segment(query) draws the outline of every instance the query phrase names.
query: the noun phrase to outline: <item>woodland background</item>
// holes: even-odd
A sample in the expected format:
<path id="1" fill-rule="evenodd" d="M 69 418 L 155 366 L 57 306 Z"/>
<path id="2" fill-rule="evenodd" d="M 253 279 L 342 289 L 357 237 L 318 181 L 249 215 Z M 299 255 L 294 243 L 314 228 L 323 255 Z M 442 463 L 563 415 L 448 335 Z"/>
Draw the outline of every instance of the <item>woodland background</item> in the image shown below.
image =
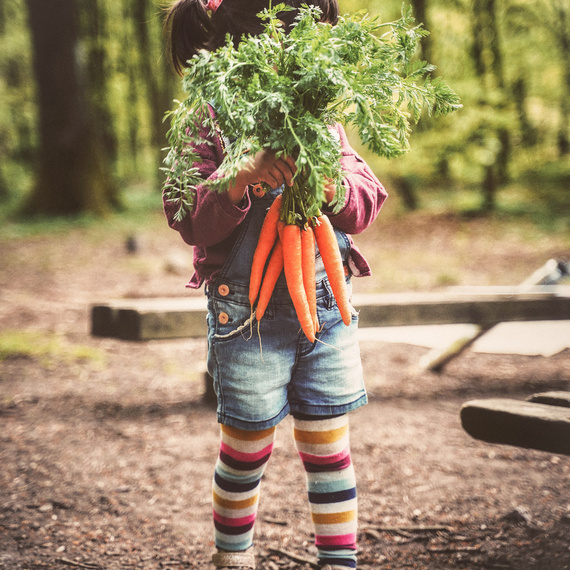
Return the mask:
<path id="1" fill-rule="evenodd" d="M 165 4 L 154 0 L 1 0 L 0 9 L 0 198 L 2 221 L 42 216 L 81 215 L 101 216 L 126 205 L 135 187 L 137 202 L 156 203 L 163 176 L 159 169 L 168 125 L 162 119 L 180 93 L 180 81 L 172 71 L 165 53 L 161 10 Z M 565 232 L 568 228 L 570 168 L 570 5 L 564 0 L 412 0 L 415 17 L 431 32 L 417 55 L 438 66 L 434 74 L 441 75 L 461 97 L 464 109 L 445 118 L 426 118 L 413 130 L 411 153 L 395 161 L 366 156 L 403 211 L 422 208 L 476 214 L 500 213 L 530 219 L 547 231 Z M 341 13 L 364 9 L 388 22 L 400 16 L 401 0 L 342 0 Z"/>
<path id="2" fill-rule="evenodd" d="M 117 298 L 181 296 L 191 272 L 191 251 L 165 223 L 160 197 L 162 148 L 166 145 L 164 115 L 179 94 L 180 83 L 165 58 L 160 2 L 152 0 L 0 0 L 0 445 L 0 567 L 12 570 L 76 567 L 118 569 L 205 568 L 212 552 L 210 482 L 219 440 L 214 410 L 203 403 L 206 348 L 203 338 L 136 343 L 90 335 L 90 304 Z M 461 97 L 464 108 L 448 117 L 422 120 L 411 136 L 411 153 L 394 160 L 365 156 L 391 195 L 377 221 L 356 239 L 373 268 L 373 278 L 354 280 L 355 291 L 369 293 L 518 284 L 551 257 L 570 259 L 570 3 L 562 0 L 414 0 L 415 13 L 431 32 L 422 53 Z M 523 399 L 539 391 L 570 390 L 569 349 L 550 356 L 465 352 L 438 374 L 417 369 L 428 348 L 369 339 L 360 344 L 371 403 L 351 420 L 352 452 L 359 472 L 361 569 L 570 569 L 570 459 L 538 451 L 488 444 L 471 439 L 460 427 L 459 408 L 468 399 L 495 396 Z M 299 564 L 271 550 L 278 546 L 307 558 L 311 552 L 302 467 L 285 428 L 264 482 L 265 503 L 257 540 L 264 568 L 299 569 Z M 401 0 L 341 1 L 343 13 L 365 8 L 388 22 L 400 16 Z"/>

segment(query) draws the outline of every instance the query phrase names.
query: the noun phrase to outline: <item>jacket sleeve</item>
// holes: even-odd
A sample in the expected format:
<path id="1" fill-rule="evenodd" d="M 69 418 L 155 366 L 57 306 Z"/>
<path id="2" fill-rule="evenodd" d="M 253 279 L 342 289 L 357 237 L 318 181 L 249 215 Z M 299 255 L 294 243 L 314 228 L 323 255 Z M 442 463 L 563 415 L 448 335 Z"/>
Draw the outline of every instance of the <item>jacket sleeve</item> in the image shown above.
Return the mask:
<path id="1" fill-rule="evenodd" d="M 340 212 L 336 214 L 328 213 L 332 224 L 340 230 L 348 234 L 357 234 L 369 227 L 376 218 L 387 196 L 386 190 L 366 163 L 349 144 L 346 134 L 342 126 L 338 124 L 336 128 L 340 138 L 342 152 L 341 163 L 344 173 L 343 183 L 346 189 L 345 203 Z"/>
<path id="2" fill-rule="evenodd" d="M 204 182 L 196 188 L 193 207 L 181 221 L 174 221 L 174 215 L 178 206 L 167 201 L 163 192 L 163 207 L 170 227 L 178 231 L 184 241 L 190 245 L 204 247 L 209 247 L 226 239 L 243 220 L 248 212 L 250 205 L 248 194 L 244 196 L 244 202 L 238 206 L 231 203 L 226 192 L 217 192 L 209 189 L 206 182 L 218 178 L 217 170 L 223 159 L 223 151 L 218 135 L 209 133 L 206 127 L 201 134 L 203 142 L 193 147 L 201 160 L 197 165 Z"/>

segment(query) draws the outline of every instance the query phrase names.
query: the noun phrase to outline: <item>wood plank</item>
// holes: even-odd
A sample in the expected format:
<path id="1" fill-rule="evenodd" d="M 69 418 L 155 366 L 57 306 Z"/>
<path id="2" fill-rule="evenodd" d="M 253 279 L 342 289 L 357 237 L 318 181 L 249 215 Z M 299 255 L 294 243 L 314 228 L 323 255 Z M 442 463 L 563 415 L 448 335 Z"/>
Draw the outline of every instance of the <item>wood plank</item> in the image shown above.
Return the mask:
<path id="1" fill-rule="evenodd" d="M 361 311 L 360 326 L 394 326 L 469 323 L 483 325 L 491 325 L 498 322 L 502 322 L 570 319 L 570 296 L 564 296 L 553 293 L 494 293 L 490 294 L 480 293 L 409 293 L 388 295 L 354 296 L 354 306 Z"/>
<path id="2" fill-rule="evenodd" d="M 474 438 L 490 443 L 505 444 L 561 454 L 570 455 L 570 409 L 562 407 L 516 400 L 496 398 L 492 399 L 473 400 L 464 404 L 460 413 L 462 425 L 465 431 Z"/>
<path id="3" fill-rule="evenodd" d="M 482 293 L 418 293 L 354 295 L 353 303 L 360 312 L 360 327 L 368 327 L 470 323 L 488 326 L 496 322 L 570 319 L 570 295 L 561 295 L 541 291 L 524 293 L 517 293 L 515 287 L 502 292 Z M 204 297 L 191 296 L 180 298 L 132 299 L 116 300 L 92 306 L 92 333 L 96 336 L 110 336 L 131 340 L 142 340 L 205 336 L 206 301 Z"/>
<path id="4" fill-rule="evenodd" d="M 169 298 L 135 299 L 113 300 L 105 304 L 98 304 L 91 306 L 92 324 L 91 331 L 94 336 L 113 337 L 125 340 L 137 341 L 182 338 L 197 338 L 206 336 L 206 299 L 201 297 Z"/>
<path id="5" fill-rule="evenodd" d="M 563 407 L 570 408 L 570 392 L 556 391 L 551 391 L 549 392 L 538 393 L 529 397 L 528 401 L 535 403 L 539 403 L 544 404 Z"/>

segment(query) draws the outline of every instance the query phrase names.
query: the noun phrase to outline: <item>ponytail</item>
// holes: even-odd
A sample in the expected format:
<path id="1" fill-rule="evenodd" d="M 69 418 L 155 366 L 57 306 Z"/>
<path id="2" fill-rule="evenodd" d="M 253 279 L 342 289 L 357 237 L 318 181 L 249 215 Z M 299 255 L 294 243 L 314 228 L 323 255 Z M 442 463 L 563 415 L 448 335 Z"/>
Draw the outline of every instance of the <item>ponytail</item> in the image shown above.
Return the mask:
<path id="1" fill-rule="evenodd" d="M 168 34 L 168 44 L 171 61 L 177 74 L 182 75 L 187 62 L 202 49 L 210 49 L 213 32 L 212 23 L 205 3 L 201 0 L 177 0 L 167 11 L 165 22 L 165 28 Z"/>

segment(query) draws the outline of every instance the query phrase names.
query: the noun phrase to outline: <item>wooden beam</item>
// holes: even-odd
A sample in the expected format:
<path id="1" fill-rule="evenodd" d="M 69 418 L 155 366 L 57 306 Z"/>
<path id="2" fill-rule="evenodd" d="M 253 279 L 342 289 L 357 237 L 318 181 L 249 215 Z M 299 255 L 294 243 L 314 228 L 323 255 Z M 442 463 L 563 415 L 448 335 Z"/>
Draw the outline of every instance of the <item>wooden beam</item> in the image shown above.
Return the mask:
<path id="1" fill-rule="evenodd" d="M 470 293 L 464 292 L 355 295 L 353 301 L 355 306 L 360 312 L 360 327 L 368 327 L 469 323 L 487 326 L 500 322 L 570 319 L 570 296 L 541 291 L 522 293 L 517 293 L 516 288 L 506 289 L 487 293 Z M 92 334 L 96 336 L 110 336 L 127 340 L 143 340 L 206 336 L 206 301 L 204 297 L 193 296 L 184 298 L 154 299 L 135 299 L 117 300 L 92 306 Z"/>
<path id="2" fill-rule="evenodd" d="M 529 396 L 528 401 L 531 402 L 563 407 L 570 408 L 570 392 L 554 391 L 539 393 Z"/>
<path id="3" fill-rule="evenodd" d="M 505 444 L 561 454 L 570 455 L 570 409 L 565 407 L 507 399 L 498 399 L 473 400 L 464 404 L 460 413 L 462 425 L 465 431 L 474 438 L 490 443 Z"/>
<path id="4" fill-rule="evenodd" d="M 125 340 L 139 341 L 180 338 L 194 338 L 205 337 L 207 332 L 206 321 L 207 312 L 205 299 L 201 297 L 187 297 L 185 298 L 163 298 L 115 300 L 102 304 L 93 305 L 91 311 L 91 332 L 93 336 L 113 337 Z"/>
<path id="5" fill-rule="evenodd" d="M 515 291 L 511 292 L 491 293 L 463 293 L 459 292 L 431 293 L 415 293 L 355 296 L 354 305 L 362 311 L 360 321 L 361 326 L 396 326 L 471 323 L 469 324 L 490 325 L 502 322 L 570 319 L 570 296 L 564 296 L 553 293 L 538 292 L 534 293 L 519 293 Z"/>

